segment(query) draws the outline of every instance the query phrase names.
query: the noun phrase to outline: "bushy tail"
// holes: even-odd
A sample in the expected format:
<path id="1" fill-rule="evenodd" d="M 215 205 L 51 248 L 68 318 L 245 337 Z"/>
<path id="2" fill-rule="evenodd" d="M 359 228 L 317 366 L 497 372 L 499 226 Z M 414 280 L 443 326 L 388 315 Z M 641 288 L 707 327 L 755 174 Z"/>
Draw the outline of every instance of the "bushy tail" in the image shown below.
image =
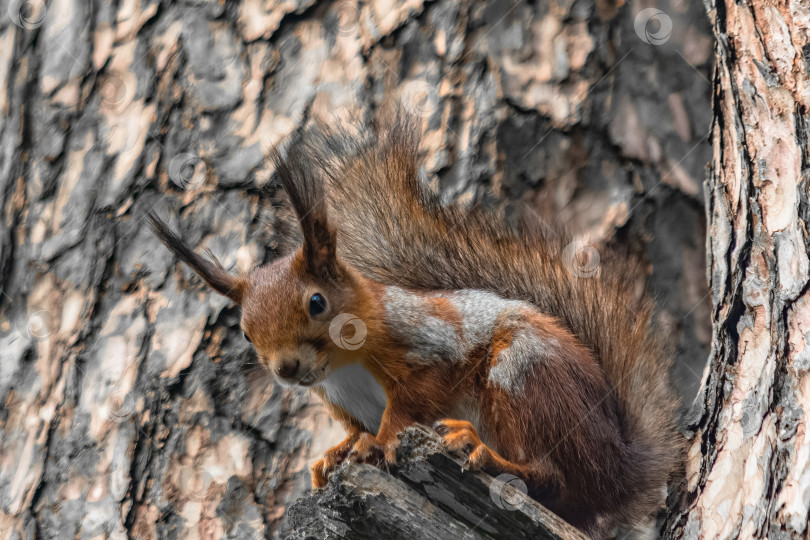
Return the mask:
<path id="1" fill-rule="evenodd" d="M 577 337 L 595 352 L 618 398 L 629 458 L 620 492 L 627 493 L 618 521 L 630 525 L 643 521 L 660 504 L 668 478 L 679 461 L 682 444 L 675 427 L 677 401 L 669 383 L 669 362 L 663 345 L 652 329 L 653 304 L 633 291 L 622 264 L 602 261 L 598 269 L 587 263 L 583 271 L 564 236 L 546 226 L 531 226 L 526 222 L 511 228 L 502 217 L 478 208 L 470 210 L 444 205 L 419 179 L 417 140 L 408 121 L 398 118 L 377 136 L 323 129 L 303 135 L 297 142 L 321 168 L 330 186 L 332 220 L 338 227 L 338 254 L 363 273 L 382 282 L 417 289 L 479 289 L 492 291 L 506 298 L 527 301 L 564 321 Z"/>

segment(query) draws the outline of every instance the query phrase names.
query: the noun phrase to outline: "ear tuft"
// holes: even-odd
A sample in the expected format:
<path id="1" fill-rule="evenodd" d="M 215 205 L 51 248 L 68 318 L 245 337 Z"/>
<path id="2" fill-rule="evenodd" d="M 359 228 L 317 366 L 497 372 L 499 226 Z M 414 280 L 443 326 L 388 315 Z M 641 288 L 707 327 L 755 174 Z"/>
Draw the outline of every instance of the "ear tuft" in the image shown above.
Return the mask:
<path id="1" fill-rule="evenodd" d="M 228 273 L 209 250 L 208 253 L 210 258 L 206 258 L 196 253 L 188 246 L 169 228 L 167 224 L 150 211 L 147 215 L 149 227 L 167 248 L 188 265 L 217 292 L 229 298 L 237 304 L 241 304 L 245 284 L 244 280 L 236 278 Z"/>
<path id="2" fill-rule="evenodd" d="M 271 151 L 269 157 L 275 167 L 279 180 L 287 193 L 300 223 L 304 238 L 303 254 L 308 271 L 322 280 L 329 281 L 338 279 L 339 275 L 336 254 L 336 233 L 330 224 L 328 218 L 326 194 L 320 169 L 314 165 L 313 160 L 318 156 L 311 156 L 306 153 L 300 140 L 295 137 L 287 147 L 286 154 L 282 155 L 282 151 L 276 148 Z"/>

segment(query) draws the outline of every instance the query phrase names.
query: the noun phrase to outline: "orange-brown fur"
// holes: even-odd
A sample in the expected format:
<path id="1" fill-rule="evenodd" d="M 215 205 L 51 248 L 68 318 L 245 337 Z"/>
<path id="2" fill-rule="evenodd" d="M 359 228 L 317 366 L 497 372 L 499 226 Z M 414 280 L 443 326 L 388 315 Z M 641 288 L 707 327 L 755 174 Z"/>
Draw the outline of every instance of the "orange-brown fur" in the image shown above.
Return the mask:
<path id="1" fill-rule="evenodd" d="M 435 424 L 449 449 L 466 457 L 468 466 L 496 474 L 511 473 L 525 480 L 532 496 L 594 536 L 605 536 L 615 525 L 635 526 L 661 505 L 662 489 L 680 457 L 680 440 L 674 429 L 675 400 L 669 387 L 665 354 L 650 325 L 651 303 L 634 298 L 619 270 L 604 268 L 600 276 L 586 280 L 568 273 L 561 258 L 562 236 L 524 225 L 516 232 L 487 212 L 444 207 L 418 181 L 415 139 L 404 123 L 396 122 L 376 138 L 352 138 L 336 132 L 311 132 L 293 141 L 286 156 L 274 152 L 274 164 L 300 220 L 305 243 L 294 253 L 239 278 L 231 277 L 219 265 L 192 252 L 161 222 L 152 216 L 152 227 L 164 242 L 218 291 L 242 306 L 242 327 L 254 344 L 261 361 L 286 383 L 310 386 L 324 400 L 331 415 L 345 426 L 348 437 L 326 453 L 312 468 L 313 485 L 323 487 L 333 469 L 346 458 L 372 462 L 394 459 L 398 433 L 413 423 Z M 376 434 L 327 395 L 326 386 L 340 369 L 361 364 L 384 391 L 385 405 Z M 462 359 L 417 357 L 429 344 L 415 345 L 421 327 L 390 323 L 391 310 L 399 309 L 395 299 L 438 322 L 429 329 L 467 340 L 465 325 L 481 329 L 482 340 L 464 344 Z M 367 338 L 359 349 L 345 350 L 330 336 L 330 323 L 339 313 L 351 313 L 367 326 Z M 312 316 L 307 307 L 316 292 L 328 300 L 326 312 Z M 486 318 L 460 308 L 464 301 L 484 302 Z M 475 409 L 474 421 L 451 417 L 465 407 Z"/>

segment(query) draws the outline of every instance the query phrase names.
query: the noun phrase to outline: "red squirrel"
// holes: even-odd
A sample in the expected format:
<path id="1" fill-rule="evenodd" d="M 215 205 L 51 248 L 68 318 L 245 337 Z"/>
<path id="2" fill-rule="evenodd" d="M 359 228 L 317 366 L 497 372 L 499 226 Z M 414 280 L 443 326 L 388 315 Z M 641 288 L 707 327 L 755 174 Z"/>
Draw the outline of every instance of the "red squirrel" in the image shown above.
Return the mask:
<path id="1" fill-rule="evenodd" d="M 149 224 L 164 244 L 218 292 L 242 307 L 241 327 L 260 359 L 281 384 L 308 387 L 322 399 L 331 416 L 344 426 L 348 435 L 311 468 L 313 487 L 322 487 L 342 460 L 394 462 L 399 432 L 413 424 L 433 425 L 449 451 L 460 454 L 468 468 L 515 475 L 527 484 L 529 495 L 593 537 L 606 537 L 618 526 L 632 528 L 646 523 L 662 505 L 668 480 L 678 466 L 682 444 L 675 426 L 677 401 L 670 386 L 666 350 L 651 324 L 652 302 L 636 298 L 622 268 L 601 267 L 595 276 L 581 278 L 566 265 L 563 235 L 524 222 L 512 227 L 495 212 L 444 205 L 419 177 L 419 140 L 409 122 L 400 118 L 375 134 L 346 133 L 334 128 L 308 129 L 296 135 L 284 151 L 274 150 L 270 158 L 299 220 L 304 242 L 292 253 L 245 275 L 232 276 L 214 259 L 197 254 L 153 214 Z"/>

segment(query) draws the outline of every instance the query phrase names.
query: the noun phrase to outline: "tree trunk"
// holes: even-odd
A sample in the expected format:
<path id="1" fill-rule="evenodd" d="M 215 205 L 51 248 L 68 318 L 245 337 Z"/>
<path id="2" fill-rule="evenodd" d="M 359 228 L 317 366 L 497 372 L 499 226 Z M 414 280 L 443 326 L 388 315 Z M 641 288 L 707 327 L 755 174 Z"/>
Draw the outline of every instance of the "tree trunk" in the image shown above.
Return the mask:
<path id="1" fill-rule="evenodd" d="M 693 437 L 688 455 L 684 506 L 675 514 L 670 531 L 672 537 L 703 538 L 805 538 L 810 507 L 810 433 L 806 427 L 810 408 L 810 274 L 808 267 L 810 209 L 808 195 L 810 164 L 810 8 L 806 2 L 711 1 L 708 5 L 716 40 L 716 64 L 714 82 L 713 162 L 706 188 L 709 235 L 707 245 L 709 282 L 712 293 L 712 351 L 693 419 Z"/>
<path id="2" fill-rule="evenodd" d="M 351 104 L 353 118 L 365 118 L 393 96 L 422 118 L 427 174 L 449 199 L 489 202 L 503 198 L 552 216 L 598 247 L 612 243 L 649 262 L 651 287 L 661 302 L 659 316 L 676 346 L 676 379 L 688 403 L 694 394 L 709 347 L 708 294 L 703 278 L 703 197 L 699 187 L 711 149 L 708 143 L 711 48 L 708 22 L 700 4 L 678 0 L 626 4 L 621 0 L 438 0 L 433 2 L 274 0 L 0 0 L 0 473 L 0 538 L 134 537 L 139 538 L 256 538 L 284 535 L 285 509 L 309 489 L 308 465 L 343 435 L 312 397 L 296 389 L 280 389 L 253 367 L 254 358 L 239 329 L 239 314 L 173 258 L 143 226 L 148 209 L 166 217 L 196 249 L 210 248 L 230 270 L 273 259 L 279 238 L 273 226 L 284 218 L 262 154 L 308 121 Z"/>

